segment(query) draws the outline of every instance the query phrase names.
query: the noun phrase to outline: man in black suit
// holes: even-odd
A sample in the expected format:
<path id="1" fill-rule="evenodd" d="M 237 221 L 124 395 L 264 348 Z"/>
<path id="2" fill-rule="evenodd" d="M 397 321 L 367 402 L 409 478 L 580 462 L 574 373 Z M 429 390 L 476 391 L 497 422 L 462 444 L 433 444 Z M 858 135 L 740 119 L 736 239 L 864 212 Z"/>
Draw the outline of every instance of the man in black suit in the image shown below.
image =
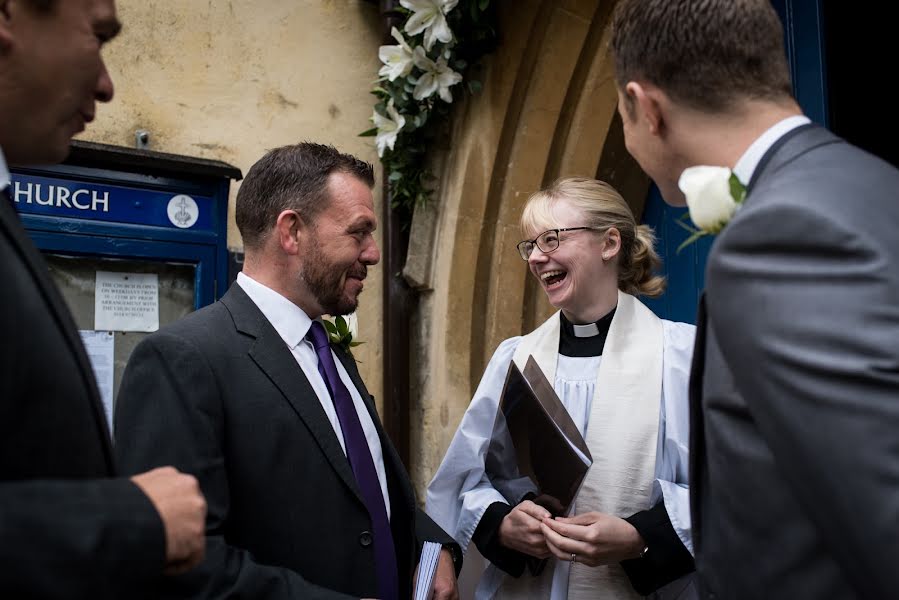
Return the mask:
<path id="1" fill-rule="evenodd" d="M 690 166 L 717 165 L 726 195 L 728 167 L 747 189 L 746 197 L 714 243 L 708 260 L 705 301 L 701 304 L 691 380 L 691 510 L 696 564 L 704 597 L 725 599 L 894 598 L 899 590 L 899 298 L 899 170 L 809 122 L 792 96 L 781 23 L 769 0 L 623 0 L 617 7 L 612 37 L 626 145 L 672 205 L 684 203 L 680 187 L 715 169 L 680 175 Z M 690 197 L 691 211 L 710 208 L 706 198 Z"/>
<path id="2" fill-rule="evenodd" d="M 257 599 L 379 597 L 388 600 L 409 597 L 421 543 L 427 539 L 446 545 L 439 566 L 436 598 L 455 598 L 454 541 L 417 508 L 409 478 L 383 429 L 351 355 L 340 345 L 329 346 L 320 318 L 323 313 L 338 315 L 354 312 L 369 267 L 380 260 L 373 234 L 376 224 L 371 188 L 374 182 L 372 166 L 327 146 L 307 143 L 272 150 L 250 169 L 237 197 L 236 220 L 244 241 L 245 259 L 242 273 L 223 299 L 146 338 L 135 350 L 122 381 L 116 415 L 117 451 L 124 467 L 134 472 L 169 462 L 197 476 L 208 501 L 207 558 L 198 569 L 182 578 L 165 595 L 204 598 L 240 597 Z"/>
<path id="3" fill-rule="evenodd" d="M 0 598 L 135 598 L 167 566 L 168 572 L 181 572 L 203 557 L 205 504 L 194 478 L 166 467 L 128 478 L 116 478 L 111 441 L 93 374 L 70 313 L 48 275 L 45 262 L 23 229 L 8 193 L 9 175 L 6 161 L 14 165 L 55 163 L 66 157 L 71 136 L 93 118 L 96 101 L 108 102 L 114 92 L 99 49 L 120 30 L 112 0 L 0 0 L 0 273 L 0 330 L 3 340 L 0 346 Z"/>

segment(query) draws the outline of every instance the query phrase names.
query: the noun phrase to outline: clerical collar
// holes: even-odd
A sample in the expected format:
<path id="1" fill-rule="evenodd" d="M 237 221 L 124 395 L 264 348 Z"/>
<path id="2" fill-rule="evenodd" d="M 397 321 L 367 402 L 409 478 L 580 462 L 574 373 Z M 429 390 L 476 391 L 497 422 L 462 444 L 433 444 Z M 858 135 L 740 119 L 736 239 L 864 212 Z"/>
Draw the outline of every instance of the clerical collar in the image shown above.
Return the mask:
<path id="1" fill-rule="evenodd" d="M 577 325 L 570 322 L 562 312 L 560 316 L 561 328 L 559 351 L 561 355 L 573 357 L 584 357 L 601 356 L 608 331 L 615 313 L 615 308 L 598 321 L 583 325 Z"/>

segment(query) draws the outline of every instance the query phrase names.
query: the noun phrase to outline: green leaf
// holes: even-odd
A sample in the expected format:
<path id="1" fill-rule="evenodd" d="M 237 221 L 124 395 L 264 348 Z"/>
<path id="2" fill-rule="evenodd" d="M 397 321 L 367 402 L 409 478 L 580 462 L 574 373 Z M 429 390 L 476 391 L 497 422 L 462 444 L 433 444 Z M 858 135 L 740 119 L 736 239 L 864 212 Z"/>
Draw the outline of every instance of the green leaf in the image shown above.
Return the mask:
<path id="1" fill-rule="evenodd" d="M 339 315 L 335 317 L 335 323 L 337 330 L 341 337 L 345 337 L 349 332 L 348 324 L 343 316 Z"/>
<path id="2" fill-rule="evenodd" d="M 378 129 L 377 127 L 373 127 L 358 134 L 359 137 L 373 137 L 377 135 Z"/>
<path id="3" fill-rule="evenodd" d="M 350 345 L 351 348 L 354 347 L 364 344 L 366 342 L 356 341 L 351 341 L 349 345 Z"/>
<path id="4" fill-rule="evenodd" d="M 729 179 L 730 192 L 731 196 L 738 205 L 744 201 L 746 194 L 746 188 L 733 172 L 732 172 Z"/>
<path id="5" fill-rule="evenodd" d="M 687 238 L 683 243 L 679 245 L 676 251 L 679 254 L 684 248 L 693 243 L 702 237 L 709 235 L 703 231 L 695 231 L 692 235 Z"/>
<path id="6" fill-rule="evenodd" d="M 334 336 L 339 336 L 336 326 L 329 320 L 323 319 L 323 323 L 328 333 Z"/>

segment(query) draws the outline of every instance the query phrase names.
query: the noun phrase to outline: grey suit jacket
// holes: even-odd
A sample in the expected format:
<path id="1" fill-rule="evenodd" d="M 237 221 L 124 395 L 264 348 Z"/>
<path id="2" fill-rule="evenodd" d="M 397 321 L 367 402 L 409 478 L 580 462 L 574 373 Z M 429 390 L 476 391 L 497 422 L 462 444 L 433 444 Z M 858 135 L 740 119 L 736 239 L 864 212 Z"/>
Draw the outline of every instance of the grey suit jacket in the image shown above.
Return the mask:
<path id="1" fill-rule="evenodd" d="M 146 338 L 136 347 L 123 377 L 116 410 L 116 451 L 123 469 L 132 473 L 168 463 L 197 477 L 208 503 L 206 560 L 198 568 L 184 576 L 168 580 L 157 593 L 159 598 L 243 598 L 266 599 L 375 597 L 377 592 L 371 522 L 349 463 L 319 401 L 287 345 L 242 288 L 235 284 L 221 301 L 200 310 Z M 366 402 L 381 439 L 391 507 L 391 518 L 402 596 L 411 596 L 412 574 L 422 540 L 455 543 L 417 507 L 408 475 L 385 433 L 351 356 L 334 348 Z"/>
<path id="2" fill-rule="evenodd" d="M 730 599 L 883 598 L 899 594 L 899 298 L 899 171 L 817 126 L 793 130 L 766 155 L 755 174 L 745 204 L 715 242 L 708 262 L 706 294 L 700 314 L 691 390 L 691 492 L 696 563 L 705 596 Z"/>

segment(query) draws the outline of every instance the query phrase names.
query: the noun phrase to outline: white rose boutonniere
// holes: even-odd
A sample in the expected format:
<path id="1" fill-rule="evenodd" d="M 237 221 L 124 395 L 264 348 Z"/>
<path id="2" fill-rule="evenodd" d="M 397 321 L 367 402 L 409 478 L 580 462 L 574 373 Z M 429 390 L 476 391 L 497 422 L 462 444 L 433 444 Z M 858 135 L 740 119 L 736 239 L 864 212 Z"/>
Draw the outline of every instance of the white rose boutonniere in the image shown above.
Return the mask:
<path id="1" fill-rule="evenodd" d="M 690 217 L 696 228 L 680 223 L 692 233 L 689 238 L 679 246 L 678 251 L 701 237 L 719 233 L 731 219 L 746 197 L 746 188 L 729 168 L 714 166 L 695 166 L 684 170 L 678 182 L 679 187 L 685 195 Z"/>
<path id="2" fill-rule="evenodd" d="M 351 349 L 364 343 L 356 340 L 358 333 L 358 321 L 355 313 L 349 314 L 351 315 L 331 317 L 323 319 L 324 326 L 328 333 L 330 342 L 343 348 L 346 352 L 352 356 Z"/>

